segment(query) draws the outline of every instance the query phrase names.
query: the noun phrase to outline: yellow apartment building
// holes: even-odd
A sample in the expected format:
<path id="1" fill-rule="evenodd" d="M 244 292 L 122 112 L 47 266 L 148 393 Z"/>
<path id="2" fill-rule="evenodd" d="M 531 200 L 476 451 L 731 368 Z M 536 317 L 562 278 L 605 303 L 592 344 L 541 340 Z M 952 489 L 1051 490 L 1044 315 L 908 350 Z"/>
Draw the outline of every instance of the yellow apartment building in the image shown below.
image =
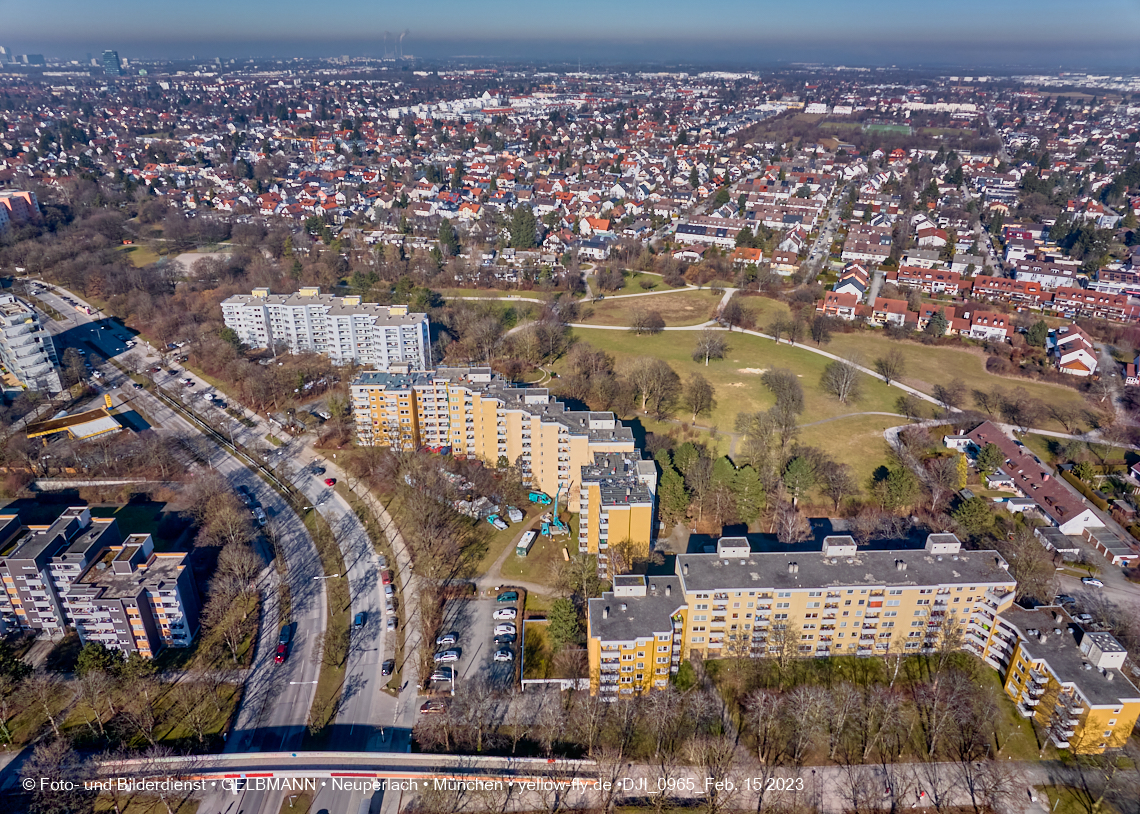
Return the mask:
<path id="1" fill-rule="evenodd" d="M 579 527 L 579 550 L 599 553 L 600 568 L 608 542 L 629 539 L 648 550 L 653 534 L 656 469 L 652 461 L 642 461 L 631 432 L 612 413 L 568 410 L 544 388 L 513 386 L 486 368 L 441 368 L 431 372 L 371 371 L 360 374 L 350 387 L 358 443 L 404 449 L 447 448 L 457 457 L 475 456 L 494 466 L 502 460 L 515 464 L 534 487 L 552 496 L 561 493 L 569 511 L 578 513 L 595 498 L 599 504 L 585 515 L 596 519 Z M 609 531 L 610 523 L 623 537 Z"/>
<path id="2" fill-rule="evenodd" d="M 1053 606 L 1026 610 L 1016 606 L 1002 613 L 989 635 L 984 650 L 986 662 L 1003 672 L 1005 693 L 1016 702 L 1018 713 L 1041 724 L 1053 745 L 1080 753 L 1097 753 L 1125 745 L 1140 715 L 1140 692 L 1122 672 L 1127 651 L 1110 633 L 1087 630 L 1072 620 L 1062 608 Z"/>
<path id="3" fill-rule="evenodd" d="M 828 535 L 818 551 L 753 551 L 746 537 L 723 537 L 710 552 L 677 555 L 674 575 L 646 578 L 645 587 L 614 584 L 614 590 L 588 602 L 588 627 L 592 689 L 614 697 L 664 685 L 683 658 L 762 657 L 781 654 L 808 657 L 839 655 L 883 655 L 894 652 L 929 652 L 943 646 L 962 647 L 962 632 L 973 622 L 992 624 L 996 615 L 1012 606 L 1015 584 L 1005 561 L 994 551 L 963 552 L 953 534 L 931 534 L 922 549 L 859 550 L 851 536 Z M 660 666 L 666 640 L 670 643 L 668 671 L 659 675 Z M 648 658 L 650 639 L 654 644 L 653 661 Z"/>
<path id="4" fill-rule="evenodd" d="M 579 520 L 578 551 L 599 555 L 599 570 L 611 574 L 629 570 L 630 561 L 648 559 L 653 535 L 657 473 L 654 461 L 641 459 L 640 452 L 596 452 L 592 463 L 581 468 L 579 505 L 584 507 Z M 624 543 L 630 544 L 629 550 L 620 552 L 615 560 L 613 547 Z"/>

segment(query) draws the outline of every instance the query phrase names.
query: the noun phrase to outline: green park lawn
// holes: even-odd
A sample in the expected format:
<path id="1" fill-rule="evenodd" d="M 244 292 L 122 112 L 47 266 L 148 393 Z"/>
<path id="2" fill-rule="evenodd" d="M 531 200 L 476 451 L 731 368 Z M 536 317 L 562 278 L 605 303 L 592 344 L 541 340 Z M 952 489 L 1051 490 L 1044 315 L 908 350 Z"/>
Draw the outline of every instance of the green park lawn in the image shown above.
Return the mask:
<path id="1" fill-rule="evenodd" d="M 160 258 L 159 254 L 150 246 L 146 245 L 134 244 L 120 247 L 120 251 L 127 256 L 131 263 L 137 268 L 141 268 L 157 262 Z"/>
<path id="2" fill-rule="evenodd" d="M 607 296 L 622 295 L 637 293 L 642 293 L 647 290 L 656 291 L 674 290 L 669 285 L 665 284 L 662 275 L 627 269 L 623 270 L 624 284 L 622 288 L 613 292 L 599 292 L 592 275 L 590 279 L 593 294 L 603 293 Z M 642 281 L 648 281 L 654 284 L 651 288 L 647 289 L 641 286 Z"/>
<path id="3" fill-rule="evenodd" d="M 698 338 L 698 332 L 665 332 L 651 336 L 623 332 L 575 328 L 575 337 L 614 355 L 618 366 L 642 356 L 661 358 L 668 362 L 683 380 L 698 372 L 712 383 L 716 391 L 717 405 L 710 416 L 699 416 L 697 423 L 731 431 L 738 413 L 765 410 L 774 405 L 774 397 L 761 381 L 761 373 L 770 368 L 788 368 L 800 375 L 805 397 L 805 411 L 801 417 L 802 424 L 867 411 L 895 412 L 894 404 L 900 392 L 866 375 L 863 379 L 862 394 L 858 400 L 846 405 L 824 392 L 820 386 L 821 374 L 830 360 L 800 347 L 735 332 L 727 333 L 728 352 L 724 360 L 710 362 L 708 366 L 692 360 L 691 355 Z M 679 413 L 677 419 L 690 418 Z"/>
<path id="4" fill-rule="evenodd" d="M 1024 389 L 1030 396 L 1048 403 L 1068 403 L 1079 407 L 1084 405 L 1084 400 L 1078 392 L 1068 387 L 1025 379 L 997 376 L 986 372 L 984 355 L 978 350 L 945 346 L 928 346 L 913 342 L 893 340 L 879 333 L 867 331 L 847 334 L 836 334 L 825 349 L 834 354 L 859 357 L 865 366 L 872 367 L 875 359 L 884 356 L 893 349 L 900 350 L 906 361 L 905 373 L 901 382 L 929 394 L 937 384 L 945 385 L 956 379 L 963 381 L 968 390 L 982 390 L 988 392 L 998 389 L 1009 392 L 1019 388 Z M 1042 421 L 1042 428 L 1063 431 L 1063 427 L 1051 419 Z M 964 406 L 973 406 L 971 399 Z"/>
<path id="5" fill-rule="evenodd" d="M 640 297 L 614 298 L 608 296 L 599 302 L 583 303 L 581 322 L 591 324 L 627 326 L 631 325 L 633 314 L 637 308 L 660 313 L 666 325 L 670 327 L 701 324 L 712 318 L 714 311 L 722 296 L 708 290 L 698 291 L 685 289 L 666 294 Z"/>

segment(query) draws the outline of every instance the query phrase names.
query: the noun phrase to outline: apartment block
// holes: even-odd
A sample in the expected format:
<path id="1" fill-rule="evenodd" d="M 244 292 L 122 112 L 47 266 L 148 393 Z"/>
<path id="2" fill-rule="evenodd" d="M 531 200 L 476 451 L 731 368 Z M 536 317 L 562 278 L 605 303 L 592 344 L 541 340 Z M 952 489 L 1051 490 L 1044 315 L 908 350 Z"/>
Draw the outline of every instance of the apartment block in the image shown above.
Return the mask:
<path id="1" fill-rule="evenodd" d="M 677 555 L 671 574 L 645 577 L 645 585 L 617 587 L 588 603 L 588 645 L 592 690 L 613 697 L 665 686 L 683 658 L 862 655 L 932 651 L 943 646 L 960 647 L 964 631 L 972 625 L 992 627 L 998 614 L 1012 606 L 1015 585 L 1005 561 L 994 551 L 964 552 L 953 534 L 929 534 L 923 548 L 860 549 L 849 535 L 827 535 L 815 551 L 756 551 L 744 537 L 722 537 L 712 551 Z"/>
<path id="2" fill-rule="evenodd" d="M 40 212 L 37 197 L 34 192 L 26 190 L 1 190 L 0 195 L 0 232 L 8 227 L 35 221 L 39 218 Z"/>
<path id="3" fill-rule="evenodd" d="M 656 464 L 650 460 L 642 460 L 640 451 L 626 452 L 595 453 L 593 462 L 581 468 L 580 477 L 579 504 L 582 508 L 579 520 L 578 551 L 598 555 L 599 572 L 608 576 L 628 569 L 633 560 L 644 560 L 648 558 L 652 541 L 657 477 Z M 610 545 L 629 544 L 629 549 L 621 553 L 629 562 L 614 563 Z"/>
<path id="4" fill-rule="evenodd" d="M 2 515 L 3 529 L 0 533 L 0 575 L 4 589 L 0 597 L 0 616 L 6 629 L 19 629 L 56 634 L 73 623 L 66 595 L 76 579 L 101 551 L 112 545 L 118 545 L 122 539 L 114 519 L 92 518 L 87 507 L 68 508 L 52 524 L 24 526 L 16 515 Z"/>
<path id="5" fill-rule="evenodd" d="M 33 390 L 55 393 L 63 390 L 58 368 L 59 363 L 52 337 L 41 325 L 38 313 L 30 306 L 10 294 L 0 294 L 0 365 L 4 369 L 0 371 L 6 387 L 22 387 Z"/>
<path id="6" fill-rule="evenodd" d="M 156 553 L 150 534 L 133 534 L 123 538 L 115 519 L 93 518 L 86 507 L 70 507 L 49 525 L 24 525 L 17 515 L 0 515 L 0 577 L 4 590 L 0 594 L 0 630 L 18 629 L 56 634 L 74 626 L 83 642 L 98 641 L 114 649 L 138 653 L 149 658 L 164 646 L 187 647 L 198 629 L 199 598 L 186 553 Z"/>
<path id="7" fill-rule="evenodd" d="M 313 352 L 327 356 L 337 364 L 348 364 L 386 370 L 395 365 L 407 365 L 415 371 L 430 368 L 429 318 L 424 313 L 409 313 L 407 306 L 364 303 L 359 296 L 338 297 L 320 294 L 319 287 L 306 287 L 293 294 L 273 295 L 268 288 L 257 288 L 249 295 L 235 295 L 222 302 L 225 325 L 236 332 L 241 342 L 252 348 L 282 349 L 292 353 Z"/>
<path id="8" fill-rule="evenodd" d="M 1003 612 L 989 631 L 971 630 L 967 649 L 984 656 L 985 661 L 1003 674 L 1005 692 L 1016 704 L 1019 715 L 1037 720 L 1054 746 L 1080 753 L 1097 753 L 1125 745 L 1140 715 L 1140 692 L 1121 671 L 1127 651 L 1110 633 L 1087 630 L 1072 620 L 1061 607 L 1050 606 L 1027 610 L 1015 606 Z"/>
<path id="9" fill-rule="evenodd" d="M 195 581 L 185 552 L 155 553 L 150 534 L 133 534 L 120 545 L 105 549 L 98 560 L 87 569 L 70 589 L 67 599 L 82 643 L 94 641 L 129 654 L 135 652 L 150 659 L 164 647 L 187 647 L 198 629 L 200 607 Z"/>
<path id="10" fill-rule="evenodd" d="M 552 495 L 562 492 L 570 512 L 581 512 L 581 490 L 583 468 L 594 464 L 597 453 L 636 454 L 633 435 L 612 413 L 568 410 L 544 388 L 515 386 L 485 368 L 441 368 L 431 372 L 364 372 L 352 384 L 351 389 L 358 444 L 414 449 L 422 446 L 447 450 L 459 457 L 476 457 L 496 466 L 501 459 L 517 465 L 535 487 Z M 638 530 L 639 537 L 651 532 Z"/>

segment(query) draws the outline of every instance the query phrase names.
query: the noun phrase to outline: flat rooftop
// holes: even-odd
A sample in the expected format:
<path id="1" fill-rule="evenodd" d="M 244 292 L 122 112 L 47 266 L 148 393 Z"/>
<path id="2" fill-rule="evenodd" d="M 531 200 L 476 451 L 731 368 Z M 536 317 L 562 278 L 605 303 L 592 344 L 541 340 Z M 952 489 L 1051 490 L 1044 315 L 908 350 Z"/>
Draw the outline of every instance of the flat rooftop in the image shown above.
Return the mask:
<path id="1" fill-rule="evenodd" d="M 118 558 L 128 555 L 124 546 L 109 549 L 82 574 L 74 586 L 89 586 L 103 589 L 100 598 L 131 598 L 136 597 L 142 587 L 154 588 L 165 581 L 172 585 L 177 581 L 180 568 L 185 562 L 186 555 L 153 555 L 147 564 L 132 573 L 126 574 L 115 573 L 111 564 Z"/>
<path id="2" fill-rule="evenodd" d="M 1115 706 L 1126 700 L 1140 702 L 1140 691 L 1118 670 L 1110 670 L 1111 679 L 1091 664 L 1079 651 L 1079 642 L 1084 635 L 1089 635 L 1060 607 L 1048 606 L 1028 610 L 1015 605 L 1000 614 L 1000 618 L 1016 628 L 1021 635 L 1023 650 L 1029 658 L 1044 660 L 1059 681 L 1073 685 L 1090 704 L 1096 706 Z M 1044 641 L 1028 634 L 1028 630 L 1038 630 L 1046 636 Z M 1062 614 L 1062 623 L 1055 622 L 1054 613 Z"/>
<path id="3" fill-rule="evenodd" d="M 610 592 L 588 601 L 588 616 L 591 635 L 603 641 L 630 641 L 650 635 L 672 631 L 672 616 L 686 604 L 679 578 L 666 576 L 645 577 L 647 588 L 645 596 L 619 597 Z M 671 595 L 665 595 L 666 584 L 671 587 Z"/>
<path id="4" fill-rule="evenodd" d="M 687 592 L 721 590 L 753 590 L 764 588 L 783 590 L 807 589 L 838 585 L 895 586 L 923 586 L 947 583 L 975 585 L 1008 584 L 1014 581 L 997 552 L 992 550 L 935 555 L 922 550 L 908 549 L 877 551 L 863 550 L 850 557 L 827 557 L 820 551 L 768 552 L 751 552 L 747 558 L 722 558 L 715 553 L 677 555 L 676 570 Z M 899 570 L 898 562 L 905 563 L 905 570 Z M 788 569 L 793 564 L 797 567 L 794 573 Z"/>

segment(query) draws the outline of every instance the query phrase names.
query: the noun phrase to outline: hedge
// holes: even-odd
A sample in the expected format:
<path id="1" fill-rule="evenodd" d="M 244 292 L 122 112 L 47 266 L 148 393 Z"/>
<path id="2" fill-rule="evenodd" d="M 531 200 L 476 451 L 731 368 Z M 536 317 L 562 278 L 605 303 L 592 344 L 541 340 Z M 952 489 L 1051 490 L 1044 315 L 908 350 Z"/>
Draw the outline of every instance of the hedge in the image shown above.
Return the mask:
<path id="1" fill-rule="evenodd" d="M 1104 511 L 1109 511 L 1109 505 L 1106 501 L 1095 495 L 1087 485 L 1068 470 L 1061 470 L 1060 473 L 1063 478 L 1071 484 L 1084 496 L 1098 508 Z"/>

